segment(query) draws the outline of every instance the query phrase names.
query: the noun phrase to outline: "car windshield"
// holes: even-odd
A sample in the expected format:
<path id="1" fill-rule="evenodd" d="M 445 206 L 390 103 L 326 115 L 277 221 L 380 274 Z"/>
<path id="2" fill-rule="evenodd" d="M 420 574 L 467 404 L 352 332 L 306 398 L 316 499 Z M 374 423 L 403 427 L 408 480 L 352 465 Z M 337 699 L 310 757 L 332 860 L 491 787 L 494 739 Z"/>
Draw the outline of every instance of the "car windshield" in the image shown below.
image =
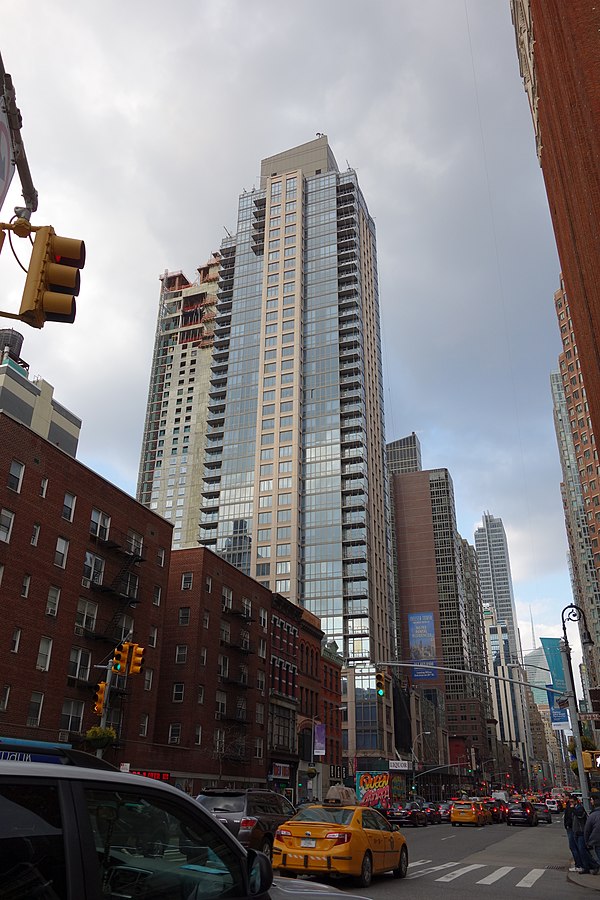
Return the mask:
<path id="1" fill-rule="evenodd" d="M 202 794 L 197 797 L 197 801 L 205 808 L 212 812 L 243 812 L 245 804 L 245 795 L 210 795 Z"/>
<path id="2" fill-rule="evenodd" d="M 342 808 L 333 808 L 327 807 L 313 806 L 301 810 L 295 815 L 291 821 L 296 822 L 318 822 L 335 824 L 340 825 L 348 825 L 352 820 L 354 813 L 354 809 Z"/>

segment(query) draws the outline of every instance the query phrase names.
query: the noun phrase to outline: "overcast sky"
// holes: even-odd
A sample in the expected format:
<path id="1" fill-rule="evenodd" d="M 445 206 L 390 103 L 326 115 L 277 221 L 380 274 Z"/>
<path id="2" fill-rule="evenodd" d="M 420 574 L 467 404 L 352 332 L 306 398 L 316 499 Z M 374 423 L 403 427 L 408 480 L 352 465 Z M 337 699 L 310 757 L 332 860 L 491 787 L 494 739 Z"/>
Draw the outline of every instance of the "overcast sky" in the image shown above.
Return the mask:
<path id="1" fill-rule="evenodd" d="M 552 297 L 559 285 L 559 267 L 527 100 L 519 73 L 508 0 L 193 0 L 84 3 L 33 0 L 3 8 L 1 50 L 6 71 L 12 74 L 23 119 L 23 136 L 40 205 L 33 224 L 51 224 L 59 234 L 85 239 L 88 254 L 74 326 L 49 324 L 40 332 L 25 326 L 24 356 L 32 370 L 55 386 L 56 398 L 83 419 L 79 460 L 134 495 L 158 305 L 160 273 L 181 269 L 190 278 L 235 226 L 238 194 L 258 184 L 261 159 L 326 133 L 341 170 L 355 168 L 377 228 L 384 367 L 387 440 L 418 433 L 425 468 L 447 467 L 453 477 L 459 530 L 470 542 L 484 510 L 502 518 L 508 535 L 523 649 L 532 649 L 530 608 L 537 637 L 559 635 L 561 609 L 572 601 L 549 381 L 561 348 Z M 3 310 L 18 311 L 24 279 L 6 244 L 0 260 Z M 1 212 L 6 221 L 21 202 L 17 175 Z M 17 240 L 17 251 L 27 260 L 27 242 Z"/>

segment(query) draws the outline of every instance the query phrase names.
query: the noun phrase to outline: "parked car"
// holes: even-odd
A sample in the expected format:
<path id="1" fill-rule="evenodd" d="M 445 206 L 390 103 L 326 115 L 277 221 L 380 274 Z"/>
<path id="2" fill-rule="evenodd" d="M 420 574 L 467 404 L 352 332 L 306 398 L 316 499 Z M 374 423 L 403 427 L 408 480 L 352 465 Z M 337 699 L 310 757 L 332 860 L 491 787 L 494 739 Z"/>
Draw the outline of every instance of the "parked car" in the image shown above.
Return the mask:
<path id="1" fill-rule="evenodd" d="M 481 803 L 474 801 L 458 801 L 454 803 L 451 813 L 451 822 L 452 826 L 469 824 L 478 827 L 486 825 L 485 819 L 486 819 Z"/>
<path id="2" fill-rule="evenodd" d="M 538 816 L 533 804 L 528 801 L 519 801 L 521 802 L 511 804 L 508 811 L 507 826 L 522 824 L 532 826 L 538 825 Z"/>
<path id="3" fill-rule="evenodd" d="M 210 788 L 203 791 L 195 798 L 204 808 L 211 813 L 247 848 L 259 850 L 270 858 L 275 834 L 278 827 L 296 813 L 296 809 L 284 796 L 272 791 L 256 789 L 228 789 Z"/>
<path id="4" fill-rule="evenodd" d="M 545 822 L 552 825 L 552 813 L 545 803 L 538 802 L 533 804 L 535 810 L 537 814 L 538 822 Z"/>
<path id="5" fill-rule="evenodd" d="M 423 810 L 427 816 L 427 820 L 428 824 L 440 824 L 442 820 L 441 815 L 439 804 L 432 802 L 428 802 L 423 806 Z"/>
<path id="6" fill-rule="evenodd" d="M 303 807 L 291 819 L 277 829 L 273 850 L 273 867 L 285 875 L 309 875 L 335 877 L 354 876 L 362 887 L 368 887 L 374 875 L 390 871 L 397 878 L 405 878 L 408 867 L 408 850 L 406 842 L 398 827 L 389 823 L 378 810 L 353 804 L 342 804 L 337 801 Z"/>
<path id="7" fill-rule="evenodd" d="M 449 802 L 443 802 L 439 804 L 439 807 L 441 819 L 442 822 L 449 822 L 453 803 L 448 801 Z"/>
<path id="8" fill-rule="evenodd" d="M 418 802 L 414 801 L 409 801 L 403 804 L 398 804 L 391 808 L 388 816 L 388 820 L 401 826 L 407 826 L 409 825 L 413 827 L 426 826 L 428 822 L 426 814 Z"/>
<path id="9" fill-rule="evenodd" d="M 96 768 L 50 763 L 16 761 L 0 761 L 0 896 L 51 900 L 100 900 L 104 898 L 168 898 L 211 897 L 268 898 L 273 876 L 269 860 L 262 854 L 246 849 L 209 813 L 200 807 L 194 800 L 172 786 L 136 775 Z M 156 835 L 160 833 L 167 843 L 169 853 L 156 849 Z"/>

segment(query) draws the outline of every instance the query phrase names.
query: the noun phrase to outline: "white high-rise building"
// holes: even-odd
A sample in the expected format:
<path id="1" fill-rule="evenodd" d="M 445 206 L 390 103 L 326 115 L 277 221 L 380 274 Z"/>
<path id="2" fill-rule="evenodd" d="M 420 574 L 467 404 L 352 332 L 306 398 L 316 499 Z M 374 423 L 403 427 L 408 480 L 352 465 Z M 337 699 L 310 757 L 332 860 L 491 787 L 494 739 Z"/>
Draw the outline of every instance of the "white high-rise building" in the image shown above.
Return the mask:
<path id="1" fill-rule="evenodd" d="M 510 654 L 513 662 L 521 662 L 521 649 L 514 598 L 508 546 L 502 519 L 493 516 L 488 512 L 482 515 L 482 525 L 477 528 L 474 536 L 478 562 L 481 592 L 483 604 L 493 609 L 497 624 L 505 624 L 507 629 Z"/>

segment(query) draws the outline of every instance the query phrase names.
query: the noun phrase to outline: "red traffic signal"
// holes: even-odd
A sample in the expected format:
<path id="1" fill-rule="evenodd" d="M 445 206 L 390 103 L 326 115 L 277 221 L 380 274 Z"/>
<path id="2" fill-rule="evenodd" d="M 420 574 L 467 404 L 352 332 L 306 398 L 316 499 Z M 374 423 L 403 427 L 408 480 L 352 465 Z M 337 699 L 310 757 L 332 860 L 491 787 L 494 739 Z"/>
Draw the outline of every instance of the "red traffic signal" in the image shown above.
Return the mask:
<path id="1" fill-rule="evenodd" d="M 80 277 L 79 270 L 84 267 L 86 255 L 84 241 L 57 236 L 51 226 L 44 226 L 37 229 L 30 261 L 19 314 L 20 319 L 33 327 L 42 328 L 46 321 L 74 323 L 76 308 L 75 298 L 80 292 Z"/>

